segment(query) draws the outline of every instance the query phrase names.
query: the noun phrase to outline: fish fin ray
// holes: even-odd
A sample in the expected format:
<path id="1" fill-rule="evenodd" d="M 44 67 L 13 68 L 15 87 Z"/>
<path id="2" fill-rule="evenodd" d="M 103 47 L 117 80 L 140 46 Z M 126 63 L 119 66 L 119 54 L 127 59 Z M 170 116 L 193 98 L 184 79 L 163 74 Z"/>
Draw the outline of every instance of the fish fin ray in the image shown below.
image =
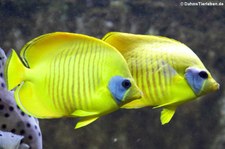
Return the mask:
<path id="1" fill-rule="evenodd" d="M 100 117 L 88 117 L 84 118 L 81 118 L 77 124 L 76 123 L 75 129 L 77 129 L 85 126 L 93 122 L 99 118 Z"/>
<path id="2" fill-rule="evenodd" d="M 168 107 L 164 108 L 161 112 L 160 121 L 161 119 L 161 124 L 163 125 L 170 122 L 170 121 L 175 113 L 176 109 L 176 107 Z"/>
<path id="3" fill-rule="evenodd" d="M 165 77 L 169 77 L 171 79 L 177 79 L 181 77 L 173 67 L 168 63 L 164 60 L 160 59 L 158 60 L 156 60 L 152 63 L 151 64 L 152 68 L 156 68 L 157 69 L 153 69 L 148 73 L 152 74 L 150 73 L 159 73 L 159 72 L 163 74 L 164 74 Z M 166 71 L 169 71 L 169 73 L 166 73 Z"/>

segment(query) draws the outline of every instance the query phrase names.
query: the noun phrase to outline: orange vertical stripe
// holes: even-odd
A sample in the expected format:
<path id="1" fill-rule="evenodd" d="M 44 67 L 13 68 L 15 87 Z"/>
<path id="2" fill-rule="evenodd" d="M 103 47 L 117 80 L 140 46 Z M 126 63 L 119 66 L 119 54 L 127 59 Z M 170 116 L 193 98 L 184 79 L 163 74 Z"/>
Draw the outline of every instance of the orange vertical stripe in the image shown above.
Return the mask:
<path id="1" fill-rule="evenodd" d="M 79 75 L 78 72 L 77 62 L 79 57 L 78 55 L 79 51 L 77 47 L 77 43 L 76 42 L 73 48 L 74 53 L 72 54 L 75 56 L 73 56 L 71 65 L 73 66 L 72 69 L 72 73 L 71 77 L 72 75 L 71 81 L 72 79 L 71 84 L 71 88 L 70 90 L 72 98 L 72 105 L 77 108 L 80 105 L 76 104 L 80 101 L 79 100 L 75 94 L 76 93 L 77 95 L 77 86 L 76 86 L 78 83 L 77 79 L 76 79 L 78 76 Z"/>
<path id="2" fill-rule="evenodd" d="M 78 67 L 77 71 L 78 75 L 77 82 L 77 90 L 78 88 L 77 93 L 78 96 L 77 103 L 78 104 L 77 107 L 80 108 L 82 107 L 82 97 L 81 92 L 82 84 L 81 79 L 82 81 L 81 76 L 81 71 L 82 69 L 80 65 L 81 65 L 82 55 L 83 49 L 82 51 L 83 47 L 83 43 L 79 43 L 81 44 L 77 45 L 78 51 L 79 49 L 78 55 L 79 53 L 79 59 L 75 62 L 77 62 L 77 67 Z"/>
<path id="3" fill-rule="evenodd" d="M 86 60 L 87 56 L 87 50 L 88 46 L 85 46 L 86 44 L 82 47 L 84 48 L 80 50 L 84 51 L 83 52 L 82 57 L 83 58 L 81 62 L 82 76 L 83 77 L 82 82 L 83 82 L 82 85 L 83 83 L 82 94 L 83 96 L 82 97 L 83 105 L 82 103 L 83 107 L 81 108 L 86 109 L 88 104 L 87 103 L 87 94 L 86 89 L 88 86 L 89 85 L 85 83 L 88 83 L 86 82 L 87 76 L 86 77 L 87 71 L 87 67 L 89 67 L 85 65 L 85 62 L 87 59 Z"/>

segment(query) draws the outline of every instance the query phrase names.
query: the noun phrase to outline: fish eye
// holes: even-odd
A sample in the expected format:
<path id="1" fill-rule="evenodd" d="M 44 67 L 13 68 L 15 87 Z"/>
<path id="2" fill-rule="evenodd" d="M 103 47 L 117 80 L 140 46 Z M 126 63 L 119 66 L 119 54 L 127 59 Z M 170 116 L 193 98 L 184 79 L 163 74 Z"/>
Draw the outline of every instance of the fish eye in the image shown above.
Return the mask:
<path id="1" fill-rule="evenodd" d="M 126 80 L 128 79 L 124 80 L 122 83 L 122 86 L 126 89 L 130 88 L 131 87 L 131 83 L 130 80 Z"/>
<path id="2" fill-rule="evenodd" d="M 207 79 L 208 77 L 208 76 L 207 72 L 204 71 L 200 71 L 199 74 L 200 77 L 204 79 Z"/>

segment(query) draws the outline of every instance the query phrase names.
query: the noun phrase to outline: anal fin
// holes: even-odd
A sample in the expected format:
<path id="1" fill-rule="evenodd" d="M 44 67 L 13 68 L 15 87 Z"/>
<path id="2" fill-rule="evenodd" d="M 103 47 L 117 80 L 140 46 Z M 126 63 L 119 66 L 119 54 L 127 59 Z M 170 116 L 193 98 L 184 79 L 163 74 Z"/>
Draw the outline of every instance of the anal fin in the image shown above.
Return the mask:
<path id="1" fill-rule="evenodd" d="M 169 123 L 173 116 L 176 110 L 176 107 L 168 107 L 164 108 L 161 112 L 160 121 L 161 119 L 161 124 L 163 125 L 167 123 Z"/>

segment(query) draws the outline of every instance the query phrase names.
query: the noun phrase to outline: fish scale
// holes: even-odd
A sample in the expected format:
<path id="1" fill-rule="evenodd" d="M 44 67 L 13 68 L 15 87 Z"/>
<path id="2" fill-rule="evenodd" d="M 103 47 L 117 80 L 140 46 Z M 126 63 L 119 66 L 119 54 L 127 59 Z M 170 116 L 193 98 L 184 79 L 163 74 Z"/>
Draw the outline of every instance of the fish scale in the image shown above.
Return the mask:
<path id="1" fill-rule="evenodd" d="M 149 60 L 150 59 L 146 60 L 146 79 L 147 85 L 146 90 L 148 91 L 143 93 L 148 96 L 152 99 L 154 99 L 153 96 L 153 94 L 151 92 L 152 86 L 151 88 L 151 83 L 150 79 L 148 79 L 150 75 L 149 65 L 151 64 L 151 59 Z"/>
<path id="2" fill-rule="evenodd" d="M 82 47 L 82 43 L 81 45 L 77 45 L 81 50 L 78 51 L 77 55 L 68 60 L 68 59 L 65 58 L 67 57 L 69 52 L 67 52 L 72 50 L 70 49 L 66 49 L 62 52 L 57 55 L 60 56 L 55 58 L 52 63 L 53 67 L 58 67 L 59 69 L 54 73 L 59 74 L 57 77 L 58 83 L 54 84 L 54 81 L 52 81 L 52 83 L 49 88 L 54 88 L 52 87 L 57 86 L 59 87 L 52 91 L 54 94 L 55 92 L 54 97 L 56 101 L 55 105 L 57 109 L 61 109 L 61 111 L 67 111 L 67 113 L 72 113 L 70 112 L 74 110 L 76 104 L 76 108 L 81 108 L 88 109 L 88 101 L 87 96 L 90 96 L 89 92 L 90 93 L 94 91 L 92 90 L 85 90 L 87 89 L 89 85 L 88 80 L 91 79 L 89 80 L 93 79 L 89 77 L 85 70 L 87 70 L 90 65 L 85 59 L 87 57 L 88 53 L 85 53 L 85 52 L 86 47 Z M 71 77 L 72 76 L 74 75 L 72 78 L 77 78 L 76 80 L 78 81 L 77 86 L 73 87 L 71 87 L 72 84 L 69 85 L 69 82 L 73 82 L 74 80 L 70 81 Z M 79 61 L 75 67 L 71 69 L 68 69 L 71 67 L 67 64 L 68 62 L 69 61 L 75 61 L 73 62 Z M 68 92 L 67 91 L 71 88 L 70 92 L 75 92 L 76 94 L 77 92 L 77 96 L 69 96 Z M 76 68 L 76 66 L 78 70 L 83 70 L 78 72 L 80 72 L 81 73 L 76 73 Z M 70 104 L 65 104 L 67 100 Z M 76 55 L 75 54 L 71 52 L 72 55 Z M 64 73 L 68 71 L 67 75 Z M 52 80 L 53 80 L 55 80 L 53 76 Z M 76 100 L 78 99 L 84 99 L 82 100 Z M 64 67 L 59 67 L 61 66 L 66 66 Z M 72 72 L 75 72 L 75 73 L 72 74 Z M 81 54 L 84 52 L 85 54 Z M 82 63 L 80 62 L 82 59 Z M 76 88 L 78 91 L 76 92 Z M 75 103 L 75 105 L 71 104 Z M 69 106 L 71 107 L 67 107 L 67 105 Z M 53 72 L 48 72 L 51 73 Z M 87 78 L 89 79 L 84 79 Z M 71 100 L 72 102 L 69 101 Z"/>
<path id="3" fill-rule="evenodd" d="M 89 97 L 93 96 L 91 95 L 92 91 L 90 88 L 90 79 L 94 79 L 89 77 L 92 77 L 88 74 L 90 74 L 90 70 L 86 68 L 88 67 L 89 68 L 90 68 L 91 64 L 90 66 L 89 61 L 90 58 L 89 57 L 91 50 L 88 53 L 88 49 L 93 49 L 92 48 L 90 44 L 87 44 L 85 48 L 86 50 L 87 48 L 87 51 L 85 53 L 85 57 L 83 61 L 84 61 L 84 66 L 86 67 L 84 71 L 83 69 L 83 73 L 84 79 L 83 78 L 84 86 L 84 96 L 85 100 L 83 101 L 85 101 L 84 105 L 86 106 L 86 109 L 89 109 L 89 105 L 90 101 L 88 98 Z"/>
<path id="4" fill-rule="evenodd" d="M 77 100 L 81 108 L 84 108 L 85 97 L 83 96 L 85 96 L 84 93 L 85 83 L 82 82 L 85 80 L 84 77 L 84 69 L 85 69 L 83 61 L 85 56 L 83 53 L 84 53 L 84 49 L 86 48 L 82 47 L 84 48 L 80 48 L 81 53 L 80 53 L 81 55 L 79 59 L 79 62 L 77 63 L 78 67 L 78 70 L 80 70 L 78 74 L 78 83 L 79 81 L 78 86 L 78 92 L 77 90 L 78 94 L 77 99 L 83 99 L 81 100 Z M 84 46 L 83 44 L 82 46 Z M 82 64 L 81 62 L 82 60 Z M 75 98 L 74 100 L 76 100 Z"/>
<path id="5" fill-rule="evenodd" d="M 143 90 L 142 90 L 145 94 L 149 94 L 148 89 L 147 79 L 148 77 L 146 71 L 147 73 L 147 65 L 148 61 L 146 61 L 146 56 L 144 53 L 143 57 L 140 58 L 144 60 L 142 60 L 142 66 L 143 64 L 141 71 L 142 76 L 143 74 L 142 81 L 142 86 Z"/>
<path id="6" fill-rule="evenodd" d="M 77 59 L 77 52 L 78 50 L 73 51 L 72 49 L 75 49 L 76 45 L 73 45 L 71 48 L 71 55 L 75 55 L 72 57 L 70 57 L 70 62 L 71 60 L 70 64 L 73 66 L 74 66 L 71 70 L 70 68 L 69 71 L 67 78 L 68 76 L 68 83 L 69 81 L 68 86 L 68 90 L 69 88 L 68 93 L 70 98 L 70 102 L 69 103 L 71 104 L 70 107 L 72 111 L 73 107 L 74 106 L 71 106 L 76 104 L 74 99 L 75 95 L 73 94 L 75 94 L 73 90 L 74 90 L 75 86 L 76 85 L 72 82 L 75 82 L 74 78 L 75 78 L 76 72 L 75 70 L 75 59 Z M 69 73 L 75 74 L 73 75 L 75 76 L 71 78 L 70 79 Z"/>
<path id="7" fill-rule="evenodd" d="M 57 100 L 57 96 L 55 92 L 54 93 L 56 86 L 57 88 L 57 81 L 54 81 L 57 76 L 56 75 L 56 69 L 59 67 L 56 67 L 56 58 L 55 61 L 51 64 L 50 68 L 52 68 L 49 70 L 53 70 L 49 73 L 49 81 L 50 79 L 49 83 L 48 88 L 49 86 L 49 94 L 53 100 L 53 103 L 56 108 L 58 105 Z"/>
<path id="8" fill-rule="evenodd" d="M 73 78 L 72 76 L 72 81 L 71 80 L 72 85 L 71 83 L 72 86 L 70 90 L 70 91 L 72 95 L 72 99 L 71 97 L 73 105 L 77 105 L 78 108 L 80 106 L 78 100 L 73 99 L 76 97 L 75 94 L 74 90 L 78 88 L 79 87 L 78 84 L 78 80 L 77 83 L 76 84 L 72 82 L 74 82 L 76 82 L 74 81 L 79 79 L 76 77 L 78 77 L 77 73 L 78 74 L 77 72 L 78 68 L 76 64 L 76 60 L 80 60 L 78 59 L 80 58 L 78 53 L 79 51 L 78 49 L 74 51 L 76 53 L 73 53 L 74 57 L 72 57 L 72 63 L 73 61 L 72 65 L 75 67 L 72 68 L 72 72 L 74 76 Z M 76 49 L 76 45 L 75 44 L 73 48 Z"/>
<path id="9" fill-rule="evenodd" d="M 94 53 L 90 53 L 89 62 L 89 64 L 87 64 L 87 68 L 89 65 L 90 69 L 86 68 L 88 69 L 86 70 L 90 72 L 89 79 L 89 85 L 88 85 L 90 92 L 91 90 L 90 94 L 93 95 L 97 88 L 98 84 L 98 76 L 100 75 L 99 73 L 101 65 L 99 64 L 101 63 L 100 59 L 102 52 L 96 53 L 97 52 L 96 48 L 93 48 L 96 46 L 98 45 L 92 45 L 93 49 L 93 50 L 90 51 Z M 93 105 L 94 103 L 95 102 L 91 100 L 89 103 L 89 105 Z M 101 49 L 99 46 L 99 51 L 101 51 Z M 96 63 L 96 68 L 95 66 Z"/>
<path id="10" fill-rule="evenodd" d="M 69 74 L 71 73 L 71 70 L 73 73 L 73 69 L 70 69 L 69 66 L 73 63 L 70 61 L 74 61 L 73 58 L 74 57 L 69 57 L 67 65 L 64 66 L 67 66 L 67 70 L 64 71 L 68 72 L 66 76 L 67 78 L 65 79 L 67 82 L 65 86 L 67 87 L 67 91 L 65 91 L 66 93 L 66 97 L 68 101 L 68 102 L 67 106 L 70 112 L 73 111 L 73 106 L 71 105 L 75 105 L 73 103 L 73 97 L 71 91 L 72 87 L 73 89 L 72 84 L 72 80 L 71 82 Z M 67 51 L 71 51 L 67 53 L 69 54 L 67 55 L 73 55 L 73 50 L 71 49 L 75 48 L 73 46 Z"/>
<path id="11" fill-rule="evenodd" d="M 87 65 L 89 65 L 89 69 L 87 69 L 87 73 L 88 77 L 87 76 L 88 82 L 87 80 L 88 84 L 87 87 L 90 92 L 89 91 L 89 96 L 93 96 L 93 92 L 95 91 L 95 87 L 94 82 L 95 84 L 94 79 L 95 81 L 94 77 L 94 73 L 97 71 L 99 70 L 96 70 L 95 72 L 94 68 L 94 64 L 96 55 L 95 54 L 94 45 L 90 45 L 89 43 L 88 49 L 89 48 L 94 50 L 90 50 L 90 53 L 87 54 Z M 89 105 L 93 104 L 92 101 L 87 99 L 88 100 L 87 102 L 89 103 L 87 108 L 89 109 L 90 107 Z"/>
<path id="12" fill-rule="evenodd" d="M 128 62 L 128 66 L 130 67 L 132 74 L 134 77 L 139 87 L 140 85 L 142 89 L 142 90 L 147 97 L 151 97 L 152 101 L 152 105 L 154 105 L 161 99 L 163 95 L 162 94 L 165 90 L 165 86 L 167 86 L 168 85 L 162 82 L 164 82 L 164 78 L 163 74 L 158 71 L 160 67 L 161 63 L 161 62 L 156 64 L 157 68 L 152 67 L 152 65 L 151 64 L 155 62 L 158 58 L 160 55 L 153 54 L 149 55 L 147 55 L 148 57 L 148 61 L 144 60 L 146 59 L 146 55 L 147 53 L 148 54 L 146 50 L 142 50 L 142 52 L 146 53 L 146 54 L 140 55 L 140 56 L 136 58 L 136 63 L 134 64 L 132 64 Z M 134 57 L 136 54 L 136 56 L 139 55 L 134 52 L 136 51 L 134 51 L 132 56 Z M 159 72 L 157 73 L 146 73 L 146 72 Z M 132 55 L 126 56 L 125 54 L 125 58 L 126 58 Z M 143 71 L 143 68 L 146 68 L 146 71 L 144 71 Z M 144 76 L 144 72 L 147 74 L 145 75 Z M 151 78 L 150 80 L 147 78 Z M 146 82 L 148 82 L 148 86 L 147 84 Z M 169 73 L 171 72 L 166 72 Z M 139 59 L 139 63 L 138 61 Z"/>
<path id="13" fill-rule="evenodd" d="M 58 53 L 57 57 L 56 55 L 56 59 L 55 61 L 57 62 L 55 66 L 56 67 L 54 74 L 56 74 L 55 76 L 57 77 L 53 78 L 53 81 L 56 81 L 55 88 L 55 90 L 53 90 L 54 98 L 56 100 L 56 104 L 57 106 L 56 110 L 59 110 L 64 113 L 65 111 L 64 106 L 63 108 L 63 103 L 61 102 L 64 102 L 60 99 L 62 99 L 61 94 L 62 86 L 61 82 L 63 82 L 62 78 L 63 79 L 62 73 L 64 72 L 60 69 L 62 68 L 61 65 L 61 60 L 63 55 L 62 53 Z"/>
<path id="14" fill-rule="evenodd" d="M 100 66 L 98 64 L 98 60 L 99 60 L 97 56 L 99 55 L 97 54 L 96 53 L 95 46 L 96 46 L 98 45 L 93 45 L 93 49 L 91 55 L 93 56 L 90 56 L 89 61 L 91 66 L 90 67 L 89 71 L 91 72 L 90 76 L 92 79 L 89 80 L 91 80 L 90 84 L 91 84 L 89 87 L 93 86 L 92 87 L 92 91 L 93 89 L 92 93 L 94 90 L 96 90 L 97 86 L 97 79 L 93 79 L 94 78 L 98 78 L 96 76 L 98 71 L 100 71 L 96 69 Z M 95 66 L 96 63 L 96 68 Z"/>
<path id="15" fill-rule="evenodd" d="M 62 54 L 63 56 L 65 52 L 65 56 L 61 59 L 62 63 L 61 66 L 65 66 L 59 71 L 62 71 L 61 82 L 63 83 L 59 86 L 63 87 L 59 90 L 61 91 L 61 96 L 59 97 L 61 97 L 60 101 L 62 101 L 61 106 L 62 107 L 64 107 L 64 110 L 68 112 L 66 113 L 71 113 L 72 111 L 73 110 L 69 108 L 70 104 L 69 105 L 70 101 L 69 103 L 71 97 L 69 97 L 69 95 L 67 91 L 69 90 L 67 83 L 68 85 L 68 79 L 70 78 L 69 76 L 70 72 L 69 72 L 69 68 L 70 64 L 69 66 L 68 61 L 70 60 L 65 58 L 67 57 L 69 52 L 71 51 L 70 49 L 66 49 Z M 66 73 L 67 71 L 68 73 Z M 66 75 L 67 74 L 69 75 Z M 66 77 L 63 77 L 64 76 Z"/>
<path id="16" fill-rule="evenodd" d="M 147 76 L 142 73 L 144 72 L 142 71 L 137 72 L 141 75 L 134 75 L 134 77 L 136 80 L 140 80 L 141 79 L 143 81 L 137 81 L 138 86 L 142 86 L 143 91 L 145 95 L 146 93 L 146 97 L 150 97 L 151 101 L 151 105 L 155 105 L 160 102 L 162 102 L 166 99 L 162 98 L 167 95 L 165 94 L 168 93 L 169 87 L 171 83 L 170 77 L 164 77 L 168 75 L 171 76 L 172 74 L 170 73 L 172 73 L 167 67 L 165 68 L 161 68 L 161 66 L 166 65 L 161 61 L 157 62 L 159 58 L 160 59 L 169 59 L 168 55 L 163 53 L 161 54 L 157 54 L 156 52 L 148 53 L 148 50 L 144 49 L 146 50 L 141 50 L 146 54 L 142 54 L 143 57 L 139 57 L 136 59 L 141 59 L 141 60 L 140 64 L 138 61 L 139 69 L 140 70 L 144 70 L 141 68 L 146 68 Z M 131 70 L 132 70 L 132 64 L 127 63 Z M 137 53 L 133 52 L 133 55 L 138 55 Z M 146 81 L 147 83 L 148 81 L 148 85 L 144 85 Z M 125 55 L 125 59 L 129 57 Z M 160 71 L 158 70 L 163 69 L 163 71 Z M 148 60 L 146 60 L 146 57 L 148 57 Z M 135 70 L 131 71 L 131 72 L 135 72 Z M 148 72 L 153 72 L 149 74 Z M 142 76 L 146 76 L 147 77 L 144 77 Z M 150 100 L 148 99 L 147 99 L 145 100 Z M 163 99 L 163 101 L 160 100 Z M 136 68 L 138 67 L 137 65 Z M 148 92 L 147 90 L 148 88 Z"/>
<path id="17" fill-rule="evenodd" d="M 101 65 L 105 56 L 104 52 L 103 47 L 99 47 L 98 51 L 91 54 L 90 50 L 85 50 L 90 48 L 94 45 L 89 44 L 85 45 L 81 43 L 75 47 L 80 50 L 66 49 L 61 53 L 57 53 L 59 54 L 52 60 L 51 64 L 51 68 L 47 76 L 50 76 L 47 84 L 50 95 L 51 94 L 54 101 L 55 108 L 65 112 L 65 114 L 71 113 L 76 108 L 88 109 L 93 103 L 88 103 L 88 97 L 92 95 L 95 90 L 94 86 L 98 86 L 98 79 L 97 77 L 103 75 L 99 73 L 102 71 Z M 70 84 L 65 80 L 69 80 L 69 76 L 74 76 L 72 82 L 77 80 L 77 84 Z M 74 57 L 68 59 L 68 53 Z M 98 60 L 96 65 L 93 64 L 96 59 Z M 75 69 L 72 72 L 70 69 L 68 69 L 72 67 Z M 75 92 L 78 93 L 77 96 L 73 96 Z M 78 73 L 76 73 L 76 69 L 81 71 Z M 63 86 L 66 86 L 66 88 L 59 88 Z M 69 61 L 75 62 L 70 64 Z M 91 68 L 96 68 L 96 70 L 90 69 Z M 89 62 L 92 58 L 92 63 Z M 69 89 L 70 94 L 67 93 Z M 94 82 L 90 82 L 91 79 Z M 94 72 L 89 72 L 92 70 Z M 89 75 L 89 73 L 94 75 Z M 68 70 L 66 74 L 66 70 Z"/>
<path id="18" fill-rule="evenodd" d="M 154 97 L 155 100 L 154 101 L 152 104 L 152 105 L 156 105 L 165 101 L 165 100 L 169 100 L 169 98 L 163 98 L 168 96 L 168 91 L 170 88 L 171 79 L 170 79 L 172 75 L 171 74 L 172 71 L 168 68 L 170 67 L 166 67 L 167 64 L 164 64 L 164 61 L 160 61 L 158 60 L 163 60 L 168 58 L 170 57 L 166 57 L 166 54 L 163 58 L 163 51 L 162 51 L 158 53 L 161 53 L 159 54 L 151 54 L 152 58 L 153 57 L 155 58 L 151 61 L 155 62 L 153 61 L 157 62 L 157 69 L 155 68 L 157 70 L 152 71 L 152 75 L 155 75 L 156 82 L 157 82 L 154 88 L 153 88 L 155 91 L 157 95 L 157 96 Z M 154 68 L 154 65 L 150 65 L 148 66 Z M 153 50 L 153 53 L 155 53 L 157 52 Z M 163 69 L 163 71 L 160 70 Z M 157 72 L 159 73 L 154 73 Z M 168 76 L 170 77 L 165 77 Z M 150 55 L 149 56 L 150 58 Z"/>
<path id="19" fill-rule="evenodd" d="M 85 99 L 83 101 L 82 108 L 84 109 L 88 109 L 90 101 L 88 101 L 88 97 L 92 95 L 90 95 L 91 91 L 90 89 L 89 91 L 89 79 L 93 79 L 94 78 L 90 78 L 89 73 L 89 69 L 87 69 L 91 66 L 88 64 L 88 60 L 87 57 L 89 54 L 88 50 L 89 48 L 91 49 L 89 46 L 88 48 L 88 43 L 87 45 L 83 45 L 85 46 L 82 48 L 87 50 L 83 52 L 85 53 L 83 56 L 83 65 L 81 68 L 82 70 L 82 67 L 83 67 L 82 75 L 81 76 L 83 77 L 83 81 L 81 82 L 83 82 L 82 87 L 83 85 L 82 94 L 83 98 L 81 99 Z"/>
<path id="20" fill-rule="evenodd" d="M 152 73 L 152 78 L 151 76 L 152 80 L 153 88 L 152 87 L 152 92 L 154 99 L 155 102 L 158 98 L 159 100 L 159 94 L 160 94 L 158 89 L 160 86 L 159 87 L 158 73 Z M 153 66 L 152 68 L 152 72 L 158 72 L 158 64 L 157 59 L 157 55 L 154 56 L 152 61 L 155 62 L 157 62 L 156 65 L 155 69 Z"/>
<path id="21" fill-rule="evenodd" d="M 64 83 L 66 78 L 66 76 L 64 76 L 64 71 L 66 70 L 64 70 L 67 66 L 63 64 L 64 59 L 66 55 L 64 57 L 64 52 L 65 52 L 68 50 L 64 50 L 63 52 L 58 54 L 59 56 L 58 60 L 57 58 L 58 64 L 58 68 L 59 68 L 57 72 L 55 73 L 58 74 L 58 78 L 57 81 L 58 79 L 57 85 L 56 83 L 57 89 L 53 92 L 58 94 L 55 96 L 57 97 L 56 100 L 58 101 L 58 105 L 59 107 L 57 108 L 61 109 L 62 112 L 65 112 L 65 114 L 69 114 L 68 109 L 66 109 L 65 101 L 64 97 L 67 96 L 63 93 L 64 91 L 64 89 L 68 89 L 64 87 Z M 67 99 L 66 100 L 67 102 Z"/>
<path id="22" fill-rule="evenodd" d="M 169 87 L 171 84 L 171 80 L 169 79 L 170 77 L 171 76 L 170 73 L 169 67 L 165 67 L 167 68 L 163 70 L 165 71 L 163 71 L 164 73 L 165 78 L 164 76 L 165 86 L 165 91 L 169 92 Z M 169 62 L 171 60 L 169 59 L 170 57 L 167 52 L 164 54 L 163 60 L 164 58 L 166 62 L 167 61 Z M 163 65 L 167 65 L 165 64 L 167 63 L 163 61 L 163 63 L 162 61 Z M 167 77 L 168 75 L 169 77 Z"/>
<path id="23" fill-rule="evenodd" d="M 153 73 L 153 75 L 156 75 L 157 84 L 156 91 L 158 96 L 156 96 L 155 101 L 157 101 L 153 104 L 157 105 L 155 104 L 159 101 L 157 100 L 163 99 L 163 93 L 165 93 L 168 91 L 164 90 L 164 86 L 168 84 L 163 84 L 163 78 L 164 80 L 165 76 L 163 76 L 161 69 L 165 69 L 160 67 L 162 66 L 162 61 L 158 61 L 157 64 L 157 72 L 159 73 Z M 156 59 L 157 62 L 158 59 L 162 59 L 162 55 L 160 54 L 161 55 L 157 55 L 155 59 Z M 170 73 L 169 71 L 168 73 Z"/>

